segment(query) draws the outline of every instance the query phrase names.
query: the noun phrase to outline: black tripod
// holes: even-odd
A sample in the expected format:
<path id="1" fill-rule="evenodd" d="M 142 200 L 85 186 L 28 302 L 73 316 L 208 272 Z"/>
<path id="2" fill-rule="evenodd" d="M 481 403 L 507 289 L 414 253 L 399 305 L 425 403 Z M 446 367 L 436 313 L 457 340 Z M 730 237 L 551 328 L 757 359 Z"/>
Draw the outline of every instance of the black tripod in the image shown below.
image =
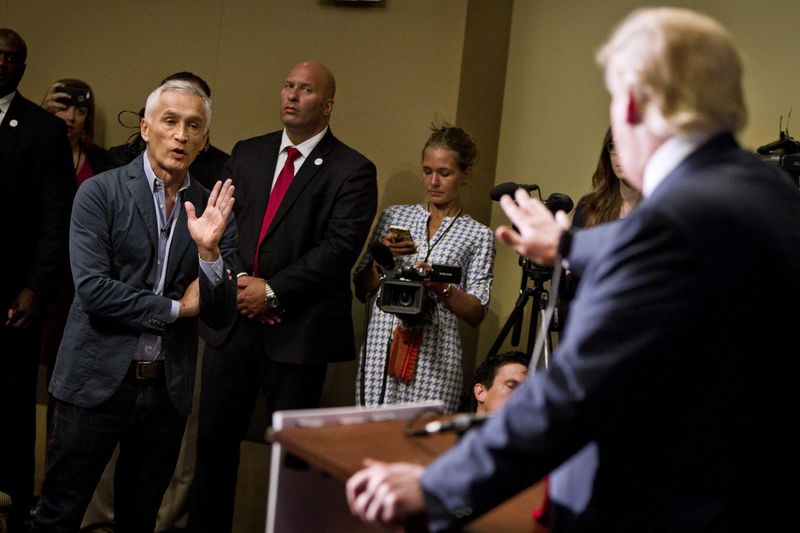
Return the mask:
<path id="1" fill-rule="evenodd" d="M 527 353 L 532 354 L 539 326 L 543 320 L 550 296 L 549 292 L 544 288 L 544 284 L 551 279 L 552 269 L 537 264 L 520 256 L 519 262 L 522 269 L 520 289 L 519 295 L 513 309 L 498 335 L 487 356 L 488 357 L 498 353 L 509 332 L 513 330 L 511 343 L 514 347 L 519 345 L 524 316 L 524 311 L 528 302 L 533 301 L 528 329 Z M 550 331 L 546 332 L 543 356 L 543 365 L 548 369 L 552 350 L 552 340 Z M 533 285 L 528 286 L 531 280 Z"/>

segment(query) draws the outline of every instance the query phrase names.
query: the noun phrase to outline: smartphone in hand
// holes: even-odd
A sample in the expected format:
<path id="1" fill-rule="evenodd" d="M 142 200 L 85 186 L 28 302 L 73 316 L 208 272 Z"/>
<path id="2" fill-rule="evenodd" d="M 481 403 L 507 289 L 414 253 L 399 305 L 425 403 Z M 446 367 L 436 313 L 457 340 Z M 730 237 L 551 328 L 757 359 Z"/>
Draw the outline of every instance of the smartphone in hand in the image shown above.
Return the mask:
<path id="1" fill-rule="evenodd" d="M 396 241 L 402 241 L 407 240 L 413 242 L 413 238 L 409 229 L 405 227 L 392 225 L 389 228 L 390 232 L 394 233 L 397 237 L 396 236 Z"/>

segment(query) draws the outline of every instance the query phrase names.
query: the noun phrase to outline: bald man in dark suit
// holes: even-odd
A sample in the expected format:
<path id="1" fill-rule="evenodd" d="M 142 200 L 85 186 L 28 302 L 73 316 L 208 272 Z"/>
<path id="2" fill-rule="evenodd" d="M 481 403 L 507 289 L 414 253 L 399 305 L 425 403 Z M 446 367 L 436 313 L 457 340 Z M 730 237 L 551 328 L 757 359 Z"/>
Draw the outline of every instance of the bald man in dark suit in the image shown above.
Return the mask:
<path id="1" fill-rule="evenodd" d="M 236 186 L 236 213 L 239 230 L 239 318 L 230 330 L 207 336 L 207 347 L 203 361 L 195 499 L 189 521 L 194 530 L 218 533 L 230 531 L 241 440 L 245 435 L 259 389 L 266 395 L 268 415 L 279 409 L 318 407 L 328 363 L 352 360 L 355 354 L 351 310 L 350 271 L 365 241 L 376 210 L 376 167 L 366 158 L 337 139 L 328 126 L 334 102 L 335 82 L 330 70 L 312 60 L 295 65 L 284 80 L 281 95 L 281 118 L 285 129 L 236 143 L 222 177 L 231 178 Z M 281 176 L 288 166 L 294 174 L 287 187 Z M 271 222 L 265 225 L 265 214 L 272 215 Z M 274 200 L 281 193 L 285 193 L 279 203 Z"/>

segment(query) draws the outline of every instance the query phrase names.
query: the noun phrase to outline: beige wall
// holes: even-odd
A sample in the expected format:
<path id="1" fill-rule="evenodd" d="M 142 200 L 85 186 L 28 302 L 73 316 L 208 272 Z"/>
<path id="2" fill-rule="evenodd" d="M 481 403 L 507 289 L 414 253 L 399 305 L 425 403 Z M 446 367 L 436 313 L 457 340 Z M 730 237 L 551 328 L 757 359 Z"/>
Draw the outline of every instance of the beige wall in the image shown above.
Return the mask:
<path id="1" fill-rule="evenodd" d="M 619 0 L 600 2 L 592 0 L 515 0 L 514 7 L 496 177 L 496 182 L 513 181 L 539 184 L 545 196 L 557 191 L 569 194 L 575 201 L 589 190 L 591 175 L 595 167 L 603 135 L 608 125 L 608 97 L 603 85 L 600 71 L 594 63 L 594 51 L 608 36 L 617 22 L 634 7 L 662 3 Z M 753 149 L 778 138 L 779 115 L 786 117 L 789 106 L 800 103 L 800 70 L 791 56 L 800 49 L 800 34 L 795 26 L 800 17 L 800 2 L 777 0 L 731 2 L 727 0 L 698 0 L 691 2 L 669 2 L 702 11 L 720 20 L 733 35 L 744 58 L 746 98 L 750 112 L 749 124 L 741 136 L 742 144 Z M 487 325 L 502 323 L 515 302 L 520 280 L 520 271 L 513 251 L 499 246 L 494 288 Z M 487 353 L 497 331 L 485 326 L 480 333 L 478 353 Z M 800 112 L 795 111 L 789 133 L 800 139 Z M 495 204 L 490 225 L 507 224 L 507 219 Z"/>

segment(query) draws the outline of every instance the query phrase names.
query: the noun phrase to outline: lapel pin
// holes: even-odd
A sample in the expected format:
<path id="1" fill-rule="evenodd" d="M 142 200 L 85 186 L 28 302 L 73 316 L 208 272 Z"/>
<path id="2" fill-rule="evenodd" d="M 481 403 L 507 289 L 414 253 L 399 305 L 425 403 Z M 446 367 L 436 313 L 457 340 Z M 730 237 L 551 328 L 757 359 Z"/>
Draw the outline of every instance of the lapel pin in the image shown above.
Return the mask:
<path id="1" fill-rule="evenodd" d="M 314 162 L 314 163 L 316 166 L 320 166 L 323 162 L 323 159 L 321 158 L 316 158 Z"/>
<path id="2" fill-rule="evenodd" d="M 12 119 L 9 123 L 10 127 L 16 127 L 18 124 L 18 120 L 16 119 Z"/>

